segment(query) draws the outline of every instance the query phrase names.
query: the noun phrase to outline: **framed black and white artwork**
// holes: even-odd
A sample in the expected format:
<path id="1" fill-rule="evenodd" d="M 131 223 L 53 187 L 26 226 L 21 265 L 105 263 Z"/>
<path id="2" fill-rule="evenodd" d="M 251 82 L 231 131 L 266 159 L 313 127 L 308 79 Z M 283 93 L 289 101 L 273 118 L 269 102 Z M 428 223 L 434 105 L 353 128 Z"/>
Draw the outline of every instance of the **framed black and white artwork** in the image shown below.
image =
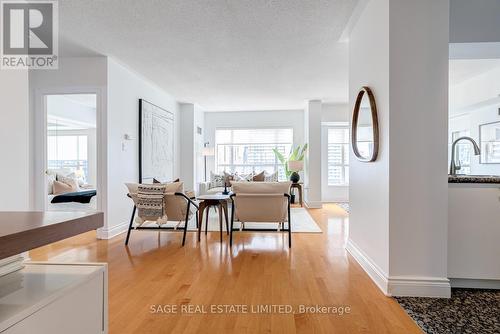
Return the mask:
<path id="1" fill-rule="evenodd" d="M 167 110 L 143 99 L 139 99 L 139 183 L 153 183 L 153 178 L 162 182 L 173 180 L 174 166 L 174 115 Z"/>
<path id="2" fill-rule="evenodd" d="M 481 164 L 500 164 L 500 121 L 496 122 L 488 123 L 479 125 L 480 143 L 481 152 L 480 161 Z"/>

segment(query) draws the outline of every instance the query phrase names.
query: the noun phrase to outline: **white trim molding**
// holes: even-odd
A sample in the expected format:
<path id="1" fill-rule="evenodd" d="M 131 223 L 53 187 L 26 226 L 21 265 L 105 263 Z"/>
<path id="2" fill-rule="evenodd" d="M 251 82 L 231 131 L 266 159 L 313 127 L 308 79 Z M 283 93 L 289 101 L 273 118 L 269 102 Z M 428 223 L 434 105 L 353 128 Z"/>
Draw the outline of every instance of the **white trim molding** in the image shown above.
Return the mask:
<path id="1" fill-rule="evenodd" d="M 451 294 L 451 286 L 448 278 L 432 277 L 408 276 L 390 276 L 388 280 L 389 284 L 388 296 L 424 297 L 443 298 L 450 298 Z"/>
<path id="2" fill-rule="evenodd" d="M 126 222 L 121 224 L 113 226 L 109 228 L 101 228 L 97 229 L 97 238 L 100 239 L 110 239 L 121 234 L 126 232 L 128 228 L 129 224 L 129 223 Z"/>
<path id="3" fill-rule="evenodd" d="M 488 279 L 478 279 L 456 278 L 450 278 L 451 286 L 454 288 L 464 288 L 487 289 L 491 289 L 500 290 L 500 280 Z"/>
<path id="4" fill-rule="evenodd" d="M 451 294 L 451 287 L 449 279 L 444 277 L 401 276 L 390 276 L 386 273 L 349 238 L 346 247 L 347 251 L 351 254 L 369 276 L 386 296 L 399 296 L 422 297 L 449 298 Z"/>
<path id="5" fill-rule="evenodd" d="M 366 255 L 362 249 L 360 249 L 349 237 L 346 247 L 347 251 L 351 254 L 360 265 L 363 269 L 385 295 L 388 295 L 388 282 L 387 275 L 370 257 Z"/>

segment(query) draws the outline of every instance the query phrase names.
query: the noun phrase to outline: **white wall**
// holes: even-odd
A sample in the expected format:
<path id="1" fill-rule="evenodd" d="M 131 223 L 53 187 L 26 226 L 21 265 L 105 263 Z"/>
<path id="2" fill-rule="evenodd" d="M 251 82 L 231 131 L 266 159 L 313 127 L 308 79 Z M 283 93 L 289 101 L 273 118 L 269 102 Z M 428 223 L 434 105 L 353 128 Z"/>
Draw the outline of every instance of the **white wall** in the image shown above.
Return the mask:
<path id="1" fill-rule="evenodd" d="M 203 130 L 200 135 L 197 131 L 197 127 L 204 128 L 204 112 L 196 105 L 188 103 L 180 103 L 180 177 L 184 184 L 186 190 L 197 190 L 197 183 L 204 181 L 204 160 L 202 156 L 201 157 L 204 139 L 203 141 Z"/>
<path id="2" fill-rule="evenodd" d="M 140 97 L 172 112 L 175 120 L 174 147 L 175 156 L 174 175 L 180 175 L 179 124 L 179 105 L 175 99 L 153 84 L 134 72 L 111 59 L 108 59 L 107 75 L 108 79 L 107 134 L 107 189 L 108 193 L 107 200 L 107 225 L 100 236 L 106 238 L 113 236 L 126 230 L 133 207 L 132 202 L 126 196 L 125 182 L 138 182 L 138 125 L 139 118 L 138 107 Z M 136 140 L 128 141 L 124 140 L 124 134 L 129 134 Z"/>
<path id="3" fill-rule="evenodd" d="M 204 121 L 205 125 L 203 130 L 205 141 L 209 142 L 212 147 L 215 143 L 215 130 L 218 128 L 270 128 L 274 127 L 279 128 L 293 128 L 294 145 L 302 145 L 305 143 L 304 128 L 304 110 L 284 110 L 282 111 L 246 111 L 224 112 L 206 112 Z M 214 157 L 209 157 L 207 163 L 208 177 L 210 174 L 210 170 L 215 170 L 215 162 Z"/>
<path id="4" fill-rule="evenodd" d="M 350 158 L 350 187 L 349 191 L 350 211 L 349 240 L 363 252 L 370 262 L 375 264 L 384 276 L 388 276 L 389 270 L 389 123 L 389 0 L 370 0 L 362 13 L 349 38 L 350 53 L 349 66 L 350 108 L 352 110 L 359 89 L 365 85 L 371 87 L 374 93 L 378 109 L 380 137 L 380 149 L 378 159 L 372 163 L 364 163 L 357 160 L 351 151 Z"/>
<path id="5" fill-rule="evenodd" d="M 322 113 L 321 122 L 350 122 L 350 109 L 349 104 L 344 104 L 322 103 Z"/>
<path id="6" fill-rule="evenodd" d="M 194 114 L 194 145 L 194 154 L 195 158 L 194 173 L 194 181 L 192 189 L 197 191 L 197 183 L 203 182 L 205 177 L 204 174 L 204 159 L 202 155 L 202 148 L 203 150 L 205 140 L 204 139 L 205 114 L 202 109 L 195 105 Z M 201 134 L 197 133 L 198 128 L 201 128 Z"/>
<path id="7" fill-rule="evenodd" d="M 396 295 L 449 296 L 450 290 L 447 274 L 447 177 L 446 169 L 447 141 L 448 43 L 448 21 L 449 5 L 447 0 L 422 0 L 417 2 L 409 0 L 370 0 L 350 35 L 350 104 L 352 109 L 357 93 L 361 86 L 366 85 L 372 88 L 378 106 L 380 133 L 380 155 L 375 163 L 361 163 L 351 153 L 350 193 L 351 213 L 348 249 L 354 255 L 385 293 Z"/>
<path id="8" fill-rule="evenodd" d="M 322 208 L 322 175 L 321 171 L 322 165 L 322 100 L 310 100 L 304 112 L 305 140 L 309 145 L 305 160 L 304 169 L 306 177 L 304 183 L 304 197 L 305 205 L 310 208 Z"/>
<path id="9" fill-rule="evenodd" d="M 179 105 L 180 138 L 180 177 L 184 182 L 185 186 L 190 189 L 193 189 L 194 171 L 194 164 L 195 158 L 193 150 L 194 146 L 194 131 L 193 127 L 194 121 L 194 105 L 183 103 Z"/>
<path id="10" fill-rule="evenodd" d="M 2 101 L 0 116 L 0 155 L 2 158 L 2 163 L 0 166 L 0 172 L 3 177 L 2 182 L 4 189 L 0 195 L 0 211 L 22 211 L 30 209 L 30 184 L 29 161 L 30 148 L 29 137 L 29 97 L 28 72 L 21 70 L 2 70 L 0 76 L 0 101 Z"/>
<path id="11" fill-rule="evenodd" d="M 447 260 L 448 182 L 447 176 L 448 80 L 449 59 L 448 55 L 449 29 L 449 0 L 429 0 L 417 1 L 406 0 L 390 2 L 390 202 L 390 276 L 407 276 L 433 277 L 439 279 L 447 277 Z"/>

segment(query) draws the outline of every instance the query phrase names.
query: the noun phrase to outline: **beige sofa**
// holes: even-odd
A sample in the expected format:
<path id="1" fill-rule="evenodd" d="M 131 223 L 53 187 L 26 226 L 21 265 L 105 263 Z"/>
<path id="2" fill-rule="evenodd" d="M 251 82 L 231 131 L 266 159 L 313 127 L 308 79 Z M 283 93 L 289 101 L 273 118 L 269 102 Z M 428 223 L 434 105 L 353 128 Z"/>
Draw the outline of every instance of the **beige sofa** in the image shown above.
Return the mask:
<path id="1" fill-rule="evenodd" d="M 230 244 L 232 247 L 233 237 L 233 228 L 235 219 L 243 224 L 246 222 L 261 222 L 278 223 L 283 227 L 282 231 L 288 231 L 289 247 L 291 247 L 291 232 L 290 201 L 290 190 L 291 182 L 232 182 L 232 187 L 233 195 L 231 196 L 232 206 L 230 236 Z M 285 230 L 285 223 L 287 227 Z"/>
<path id="2" fill-rule="evenodd" d="M 215 174 L 211 172 L 211 181 L 202 182 L 198 184 L 198 196 L 205 195 L 220 194 L 225 190 L 224 186 L 213 186 L 214 183 L 218 182 L 212 179 L 215 177 L 228 176 L 235 177 L 231 174 Z M 259 173 L 244 174 L 239 176 L 247 179 L 247 182 L 265 182 L 263 181 L 272 182 L 278 182 L 278 176 L 277 172 L 269 174 L 265 171 Z M 235 182 L 240 182 L 230 179 L 226 179 L 228 191 L 232 191 L 230 183 Z M 255 178 L 260 176 L 262 179 L 258 181 Z"/>
<path id="3" fill-rule="evenodd" d="M 221 193 L 224 191 L 224 187 L 217 187 L 211 188 L 210 186 L 210 182 L 202 182 L 199 184 L 198 191 L 198 196 L 205 195 L 211 195 Z M 230 187 L 228 187 L 228 190 L 230 190 Z"/>

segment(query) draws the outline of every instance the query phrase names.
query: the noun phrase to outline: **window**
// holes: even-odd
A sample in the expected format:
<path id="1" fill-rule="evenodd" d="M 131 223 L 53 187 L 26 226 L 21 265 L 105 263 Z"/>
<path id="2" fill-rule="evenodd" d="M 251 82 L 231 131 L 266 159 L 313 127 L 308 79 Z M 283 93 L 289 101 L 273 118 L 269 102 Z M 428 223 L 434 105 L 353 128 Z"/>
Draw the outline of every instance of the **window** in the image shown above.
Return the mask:
<path id="1" fill-rule="evenodd" d="M 234 173 L 244 173 L 259 172 L 264 170 L 268 173 L 273 173 L 278 170 L 280 180 L 286 179 L 284 168 L 274 154 L 273 149 L 276 149 L 287 156 L 293 144 L 293 129 L 288 129 L 282 128 L 280 129 L 216 129 L 216 168 L 219 173 L 224 171 Z"/>
<path id="2" fill-rule="evenodd" d="M 88 142 L 88 135 L 49 135 L 48 138 L 47 148 L 48 158 L 48 169 L 56 169 L 65 168 L 73 171 L 82 170 L 86 180 L 88 180 L 88 154 L 87 150 Z"/>
<path id="3" fill-rule="evenodd" d="M 471 151 L 472 147 L 470 143 L 465 141 L 460 141 L 456 146 L 456 152 L 455 159 L 460 163 L 461 169 L 457 170 L 457 174 L 467 174 L 467 175 L 471 173 Z M 452 142 L 461 137 L 466 136 L 470 136 L 470 130 L 461 130 L 452 132 Z"/>
<path id="4" fill-rule="evenodd" d="M 327 169 L 328 175 L 328 186 L 343 186 L 348 185 L 349 181 L 349 128 L 346 126 L 337 126 L 335 127 L 328 127 L 327 140 L 328 145 L 327 160 L 328 165 Z"/>

